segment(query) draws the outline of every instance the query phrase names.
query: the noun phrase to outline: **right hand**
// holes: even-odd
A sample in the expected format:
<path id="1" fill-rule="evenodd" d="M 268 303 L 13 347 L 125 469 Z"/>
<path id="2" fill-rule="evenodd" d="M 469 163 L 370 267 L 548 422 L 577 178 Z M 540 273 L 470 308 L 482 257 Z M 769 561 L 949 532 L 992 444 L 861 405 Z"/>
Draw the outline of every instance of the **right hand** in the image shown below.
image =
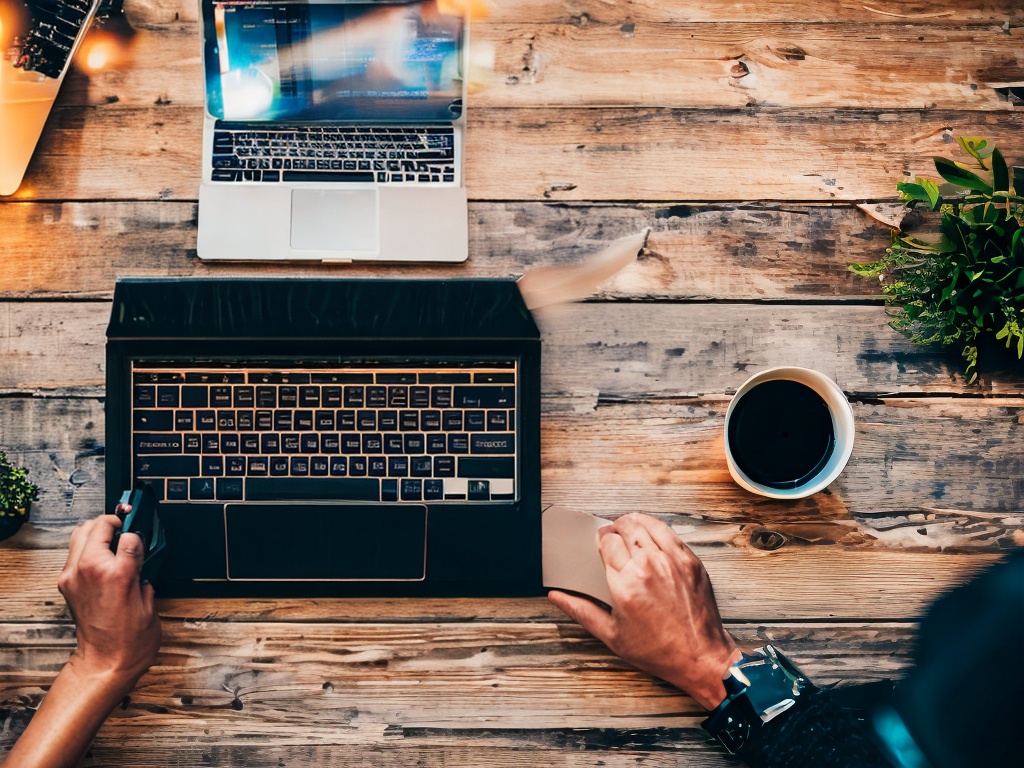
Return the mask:
<path id="1" fill-rule="evenodd" d="M 708 575 L 699 559 L 666 524 L 653 517 L 632 513 L 599 530 L 599 547 L 613 601 L 611 613 L 587 599 L 558 591 L 549 592 L 549 599 L 627 662 L 680 688 L 710 710 L 725 698 L 723 675 L 741 655 L 722 623 Z"/>
<path id="2" fill-rule="evenodd" d="M 122 524 L 118 516 L 104 515 L 88 521 L 74 530 L 70 542 L 68 559 L 58 580 L 58 588 L 65 599 L 76 625 L 78 646 L 69 662 L 79 674 L 100 678 L 127 692 L 157 658 L 162 634 L 158 615 L 155 608 L 153 586 L 139 580 L 144 557 L 143 542 L 137 534 L 127 533 L 120 537 L 116 554 L 109 550 L 115 532 Z"/>

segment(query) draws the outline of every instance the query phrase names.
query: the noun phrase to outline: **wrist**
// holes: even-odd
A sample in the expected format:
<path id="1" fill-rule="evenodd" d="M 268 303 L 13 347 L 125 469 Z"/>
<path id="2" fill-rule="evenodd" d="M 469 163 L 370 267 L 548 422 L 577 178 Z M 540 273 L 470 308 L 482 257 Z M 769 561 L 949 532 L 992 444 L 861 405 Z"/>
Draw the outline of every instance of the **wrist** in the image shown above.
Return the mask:
<path id="1" fill-rule="evenodd" d="M 129 693 L 146 670 L 132 670 L 119 667 L 100 658 L 98 654 L 88 654 L 79 649 L 74 650 L 64 670 L 72 681 L 84 689 L 89 690 L 102 699 L 110 702 L 111 706 Z"/>
<path id="2" fill-rule="evenodd" d="M 695 684 L 691 685 L 691 689 L 687 691 L 704 709 L 713 710 L 726 698 L 727 693 L 724 683 L 724 679 L 732 665 L 739 661 L 742 657 L 741 651 L 734 646 L 724 655 L 719 655 L 706 665 L 706 674 Z"/>
<path id="3" fill-rule="evenodd" d="M 731 666 L 742 658 L 742 653 L 733 644 L 714 653 L 706 653 L 695 665 L 691 659 L 681 659 L 673 666 L 677 673 L 662 676 L 663 678 L 685 692 L 706 709 L 713 710 L 726 698 L 726 690 L 723 680 Z"/>

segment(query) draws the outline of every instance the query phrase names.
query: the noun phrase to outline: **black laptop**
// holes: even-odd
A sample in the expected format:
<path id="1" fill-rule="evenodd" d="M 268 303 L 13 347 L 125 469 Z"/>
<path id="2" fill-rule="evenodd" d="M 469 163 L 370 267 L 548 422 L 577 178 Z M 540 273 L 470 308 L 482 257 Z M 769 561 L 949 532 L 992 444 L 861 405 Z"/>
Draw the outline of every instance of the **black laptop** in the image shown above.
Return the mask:
<path id="1" fill-rule="evenodd" d="M 159 516 L 166 529 L 167 556 L 156 585 L 159 596 L 504 596 L 541 594 L 540 454 L 540 334 L 513 280 L 267 279 L 124 279 L 117 281 L 107 338 L 107 508 L 111 510 L 125 489 L 150 484 L 159 499 Z"/>

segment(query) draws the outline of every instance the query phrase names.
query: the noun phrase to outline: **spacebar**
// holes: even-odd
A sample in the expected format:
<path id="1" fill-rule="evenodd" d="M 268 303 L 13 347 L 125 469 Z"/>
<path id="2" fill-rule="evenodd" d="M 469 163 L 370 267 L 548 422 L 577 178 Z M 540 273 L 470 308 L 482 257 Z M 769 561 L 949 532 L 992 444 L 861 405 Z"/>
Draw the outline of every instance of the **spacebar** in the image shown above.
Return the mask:
<path id="1" fill-rule="evenodd" d="M 251 477 L 246 480 L 246 501 L 308 500 L 333 500 L 380 501 L 379 479 L 372 478 L 297 478 Z"/>
<path id="2" fill-rule="evenodd" d="M 375 178 L 373 172 L 315 171 L 293 171 L 283 170 L 282 175 L 282 182 L 320 182 L 324 181 L 331 182 L 373 182 Z"/>

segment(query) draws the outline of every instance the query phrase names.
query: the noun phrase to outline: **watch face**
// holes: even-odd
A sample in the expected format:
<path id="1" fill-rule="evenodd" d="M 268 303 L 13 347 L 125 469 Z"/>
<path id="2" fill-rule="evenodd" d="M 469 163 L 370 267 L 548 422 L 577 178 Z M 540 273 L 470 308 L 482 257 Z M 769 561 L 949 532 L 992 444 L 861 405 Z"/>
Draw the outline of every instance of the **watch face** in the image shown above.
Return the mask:
<path id="1" fill-rule="evenodd" d="M 751 654 L 744 653 L 742 659 L 730 668 L 723 681 L 727 692 L 727 698 L 702 725 L 707 732 L 718 738 L 729 751 L 734 753 L 740 749 L 749 737 L 752 731 L 791 708 L 802 694 L 812 691 L 814 687 L 793 663 L 770 644 Z"/>
<path id="2" fill-rule="evenodd" d="M 735 667 L 750 681 L 746 693 L 755 709 L 763 721 L 767 722 L 793 706 L 803 691 L 809 684 L 807 679 L 793 663 L 772 646 L 768 645 L 761 649 L 755 656 L 745 656 Z"/>

